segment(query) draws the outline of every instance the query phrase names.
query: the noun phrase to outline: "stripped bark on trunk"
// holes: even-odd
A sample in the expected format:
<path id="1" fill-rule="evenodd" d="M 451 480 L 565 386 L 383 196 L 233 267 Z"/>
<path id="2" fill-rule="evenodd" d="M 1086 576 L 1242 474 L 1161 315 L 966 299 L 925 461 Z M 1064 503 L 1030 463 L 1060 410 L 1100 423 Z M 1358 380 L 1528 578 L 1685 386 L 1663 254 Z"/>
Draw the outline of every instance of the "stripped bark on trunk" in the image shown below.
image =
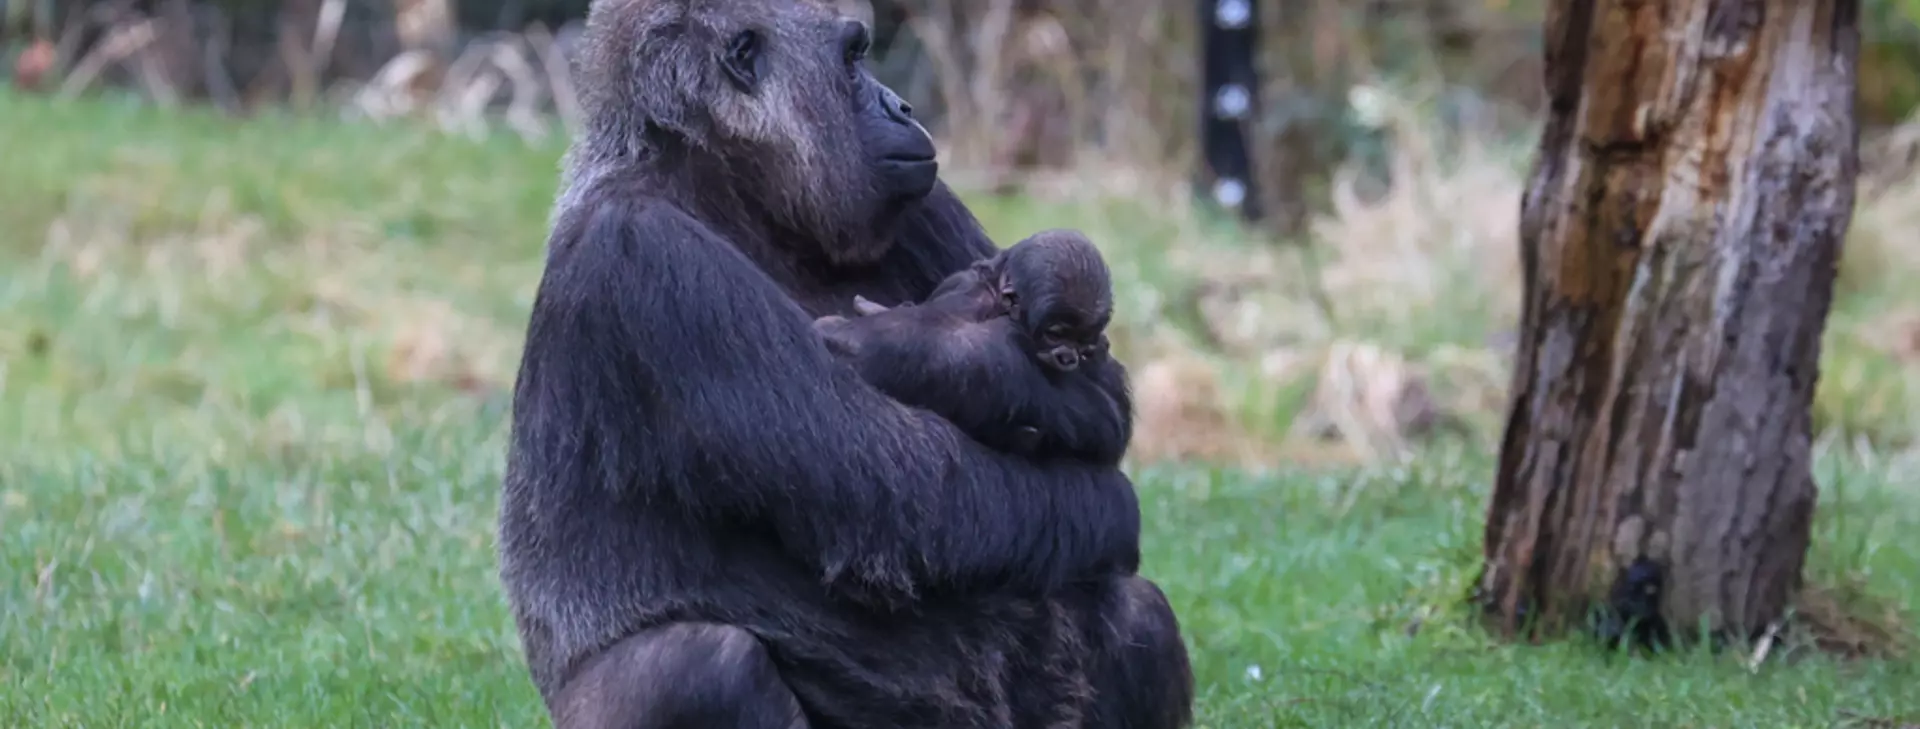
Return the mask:
<path id="1" fill-rule="evenodd" d="M 1817 491 L 1810 471 L 1810 412 L 1837 261 L 1854 207 L 1857 135 L 1854 112 L 1858 0 L 1571 0 L 1553 5 L 1546 21 L 1546 89 L 1551 106 L 1523 204 L 1521 229 L 1525 298 L 1511 402 L 1486 529 L 1480 595 L 1508 634 L 1524 625 L 1547 632 L 1578 626 L 1600 606 L 1660 619 L 1677 633 L 1749 636 L 1780 620 L 1799 584 Z"/>

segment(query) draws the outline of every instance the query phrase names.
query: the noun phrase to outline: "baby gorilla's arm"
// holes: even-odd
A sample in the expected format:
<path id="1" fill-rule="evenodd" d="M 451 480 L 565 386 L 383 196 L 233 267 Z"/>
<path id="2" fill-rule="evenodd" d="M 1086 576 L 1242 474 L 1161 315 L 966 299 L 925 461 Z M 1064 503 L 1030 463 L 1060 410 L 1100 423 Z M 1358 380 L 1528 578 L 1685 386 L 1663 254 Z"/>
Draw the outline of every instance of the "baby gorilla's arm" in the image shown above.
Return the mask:
<path id="1" fill-rule="evenodd" d="M 864 332 L 849 319 L 838 315 L 828 315 L 816 319 L 813 323 L 813 329 L 818 334 L 829 351 L 840 357 L 857 357 L 864 337 Z"/>
<path id="2" fill-rule="evenodd" d="M 815 318 L 812 328 L 824 341 L 829 351 L 844 358 L 858 358 L 868 342 L 877 338 L 903 336 L 903 332 L 910 332 L 933 327 L 936 322 L 944 318 L 942 311 L 934 307 L 917 307 L 909 302 L 891 308 L 877 303 L 857 294 L 853 299 L 854 317 L 828 315 Z"/>

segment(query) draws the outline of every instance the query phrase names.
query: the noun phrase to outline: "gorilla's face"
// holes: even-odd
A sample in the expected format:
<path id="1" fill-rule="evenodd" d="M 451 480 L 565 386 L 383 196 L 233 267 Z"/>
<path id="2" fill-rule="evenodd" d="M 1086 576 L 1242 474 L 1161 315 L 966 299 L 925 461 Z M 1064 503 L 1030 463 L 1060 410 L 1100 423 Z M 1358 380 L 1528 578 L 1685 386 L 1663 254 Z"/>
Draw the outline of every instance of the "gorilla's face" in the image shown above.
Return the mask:
<path id="1" fill-rule="evenodd" d="M 763 21 L 728 29 L 715 60 L 724 83 L 714 109 L 721 132 L 732 139 L 733 168 L 749 171 L 738 183 L 758 190 L 749 197 L 766 202 L 771 212 L 797 228 L 816 234 L 826 245 L 825 253 L 836 262 L 859 263 L 877 259 L 890 246 L 886 232 L 903 207 L 928 195 L 936 185 L 938 166 L 931 137 L 913 116 L 911 106 L 872 76 L 864 65 L 871 38 L 866 24 L 798 3 L 798 7 Z"/>
<path id="2" fill-rule="evenodd" d="M 845 75 L 846 83 L 820 83 L 813 89 L 801 88 L 802 94 L 819 94 L 820 101 L 844 97 L 844 111 L 821 106 L 816 110 L 828 120 L 839 110 L 847 116 L 836 127 L 853 131 L 850 141 L 859 150 L 855 158 L 866 166 L 884 193 L 902 198 L 919 198 L 931 191 L 938 173 L 934 147 L 928 133 L 912 115 L 912 106 L 872 76 L 864 64 L 870 45 L 870 32 L 864 23 L 839 17 L 823 30 L 801 36 L 815 40 L 814 58 L 809 59 L 816 67 L 836 70 Z M 750 93 L 752 61 L 759 57 L 746 50 L 759 45 L 755 33 L 746 30 L 734 38 L 724 63 L 728 76 L 740 91 Z M 803 45 L 794 50 L 804 53 L 808 49 Z"/>
<path id="3" fill-rule="evenodd" d="M 866 25 L 817 2 L 772 0 L 597 0 L 589 16 L 578 67 L 587 152 L 581 157 L 614 166 L 650 150 L 677 150 L 669 156 L 699 197 L 729 208 L 728 215 L 761 222 L 777 236 L 844 266 L 876 262 L 891 249 L 895 221 L 938 186 L 934 145 L 903 99 L 872 77 L 864 65 L 870 39 Z"/>

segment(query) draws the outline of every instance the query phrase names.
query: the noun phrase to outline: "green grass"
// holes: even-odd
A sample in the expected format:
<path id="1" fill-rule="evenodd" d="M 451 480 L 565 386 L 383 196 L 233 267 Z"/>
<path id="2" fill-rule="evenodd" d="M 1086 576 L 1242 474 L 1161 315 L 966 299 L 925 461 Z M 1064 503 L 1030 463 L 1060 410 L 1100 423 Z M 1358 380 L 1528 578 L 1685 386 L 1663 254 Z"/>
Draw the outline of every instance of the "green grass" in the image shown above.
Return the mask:
<path id="1" fill-rule="evenodd" d="M 0 726 L 529 726 L 544 721 L 494 575 L 493 528 L 502 449 L 503 391 L 538 268 L 558 149 L 285 118 L 232 122 L 201 115 L 164 115 L 106 101 L 67 105 L 0 95 L 0 395 Z M 1789 644 L 1755 672 L 1734 657 L 1695 652 L 1652 659 L 1610 654 L 1580 641 L 1533 647 L 1497 644 L 1468 623 L 1458 602 L 1474 572 L 1489 472 L 1485 455 L 1433 453 L 1411 468 L 1267 476 L 1164 466 L 1141 469 L 1149 573 L 1173 596 L 1195 655 L 1203 726 L 1828 726 L 1848 713 L 1920 721 L 1920 662 L 1841 661 Z M 1920 598 L 1920 517 L 1909 459 L 1827 451 L 1812 573 L 1826 582 L 1864 585 L 1865 599 L 1905 606 Z M 978 205 L 998 235 L 1093 220 L 1113 231 L 1144 229 L 1104 211 L 1001 200 Z"/>

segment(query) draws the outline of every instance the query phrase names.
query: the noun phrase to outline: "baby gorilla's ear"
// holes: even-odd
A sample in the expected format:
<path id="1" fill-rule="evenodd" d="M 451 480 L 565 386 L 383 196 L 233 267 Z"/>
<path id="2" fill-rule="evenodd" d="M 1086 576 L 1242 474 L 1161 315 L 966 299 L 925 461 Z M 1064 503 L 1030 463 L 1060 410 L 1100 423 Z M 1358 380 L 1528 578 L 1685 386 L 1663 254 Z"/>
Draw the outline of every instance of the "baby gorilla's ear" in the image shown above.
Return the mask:
<path id="1" fill-rule="evenodd" d="M 1010 276 L 1003 272 L 992 282 L 994 293 L 998 295 L 1002 304 L 1007 309 L 1007 315 L 1017 321 L 1023 320 L 1020 292 L 1014 287 Z"/>

